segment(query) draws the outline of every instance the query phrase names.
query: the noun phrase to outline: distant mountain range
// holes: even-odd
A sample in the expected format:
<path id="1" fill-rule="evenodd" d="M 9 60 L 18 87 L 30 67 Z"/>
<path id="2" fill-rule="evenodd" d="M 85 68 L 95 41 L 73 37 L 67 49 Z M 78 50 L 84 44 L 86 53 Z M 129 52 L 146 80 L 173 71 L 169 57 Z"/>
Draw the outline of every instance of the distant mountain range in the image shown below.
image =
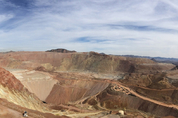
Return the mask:
<path id="1" fill-rule="evenodd" d="M 172 58 L 160 57 L 156 57 L 144 56 L 130 55 L 114 55 L 117 56 L 131 57 L 136 58 L 145 58 L 150 59 L 156 62 L 165 63 L 171 63 L 176 65 L 177 67 L 178 65 L 178 58 Z M 59 49 L 53 49 L 45 51 L 48 52 L 52 52 L 67 53 L 74 53 L 77 51 L 73 50 L 72 51 L 70 50 L 65 49 L 61 48 L 57 48 Z M 11 51 L 7 52 L 0 52 L 1 53 L 8 53 L 13 52 L 15 51 Z M 103 55 L 107 55 L 104 53 L 99 53 L 99 54 Z M 111 55 L 110 53 L 109 55 Z"/>
<path id="2" fill-rule="evenodd" d="M 156 57 L 142 56 L 128 55 L 119 55 L 121 56 L 128 57 L 141 58 L 147 58 L 157 62 L 166 63 L 170 63 L 174 64 L 178 66 L 178 58 L 170 58 L 160 57 Z"/>

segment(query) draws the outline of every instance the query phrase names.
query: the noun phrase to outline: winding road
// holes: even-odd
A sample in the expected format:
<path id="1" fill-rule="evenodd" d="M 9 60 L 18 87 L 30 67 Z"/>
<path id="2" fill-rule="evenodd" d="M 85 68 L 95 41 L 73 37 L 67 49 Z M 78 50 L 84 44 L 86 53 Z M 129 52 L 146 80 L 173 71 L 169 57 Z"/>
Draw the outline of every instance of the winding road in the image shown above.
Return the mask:
<path id="1" fill-rule="evenodd" d="M 159 105 L 171 108 L 174 108 L 178 110 L 178 105 L 171 104 L 167 104 L 156 100 L 151 99 L 147 97 L 145 97 L 141 95 L 127 87 L 123 85 L 121 85 L 123 84 L 117 81 L 112 81 L 111 83 L 116 85 L 117 86 L 121 87 L 130 93 L 144 100 L 152 102 Z M 120 90 L 115 89 L 112 90 L 119 91 L 121 90 L 119 89 Z"/>

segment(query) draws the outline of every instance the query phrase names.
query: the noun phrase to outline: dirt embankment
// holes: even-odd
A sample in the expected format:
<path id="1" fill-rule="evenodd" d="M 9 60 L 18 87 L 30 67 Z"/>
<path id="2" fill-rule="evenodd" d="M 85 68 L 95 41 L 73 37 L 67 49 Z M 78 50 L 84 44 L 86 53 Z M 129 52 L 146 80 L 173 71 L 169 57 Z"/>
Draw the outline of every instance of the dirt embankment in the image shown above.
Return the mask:
<path id="1" fill-rule="evenodd" d="M 0 99 L 0 118 L 24 118 L 23 115 L 24 111 L 26 111 L 28 115 L 28 118 L 69 118 L 65 116 L 57 116 L 50 113 L 45 113 L 37 111 L 38 110 L 33 110 L 25 108 L 21 106 L 15 104 L 4 99 Z"/>
<path id="2" fill-rule="evenodd" d="M 15 70 L 11 70 L 12 74 L 19 80 L 21 81 L 21 82 L 24 86 L 25 87 L 32 93 L 34 93 L 40 100 L 45 101 L 46 97 L 48 96 L 54 85 L 55 84 L 57 83 L 57 80 L 53 79 L 53 76 L 48 73 L 39 71 L 31 70 L 17 70 L 13 69 Z"/>
<path id="3" fill-rule="evenodd" d="M 19 80 L 14 77 L 14 75 L 13 75 L 9 72 L 2 68 L 0 68 L 0 97 L 6 99 L 11 102 L 15 103 L 15 104 L 23 106 L 27 108 L 31 108 L 32 109 L 37 110 L 37 109 L 42 111 L 46 109 L 48 109 L 44 107 L 43 109 L 43 105 L 42 105 L 40 100 L 34 95 L 27 90 Z M 28 98 L 30 97 L 31 99 Z"/>
<path id="4" fill-rule="evenodd" d="M 128 95 L 124 93 L 119 91 L 115 91 L 108 87 L 107 89 L 103 91 L 97 96 L 93 98 L 90 98 L 86 101 L 83 103 L 87 103 L 91 105 L 97 109 L 103 108 L 104 109 L 112 110 L 117 109 L 136 109 L 142 111 L 159 116 L 173 116 L 178 117 L 178 110 L 174 108 L 164 106 L 158 102 L 152 102 L 151 100 L 147 99 L 143 99 L 142 97 L 135 95 L 132 93 Z"/>
<path id="5" fill-rule="evenodd" d="M 16 90 L 20 91 L 24 89 L 24 87 L 19 80 L 18 80 L 13 76 L 15 75 L 13 75 L 9 72 L 2 68 L 0 68 L 0 85 L 1 85 L 10 89 Z"/>
<path id="6" fill-rule="evenodd" d="M 105 81 L 89 80 L 80 80 L 62 79 L 58 79 L 58 83 L 54 85 L 54 86 L 52 90 L 46 99 L 47 104 L 48 103 L 51 103 L 56 105 L 61 104 L 68 104 L 68 103 L 72 104 L 76 104 L 83 100 L 87 99 L 87 98 L 92 96 L 104 90 L 110 84 Z"/>
<path id="7" fill-rule="evenodd" d="M 118 80 L 133 90 L 142 95 L 149 98 L 160 101 L 171 104 L 178 104 L 178 100 L 177 102 L 178 97 L 176 93 L 177 93 L 177 89 L 175 85 L 175 84 L 170 81 L 170 78 L 168 78 L 170 74 L 163 72 L 164 73 L 148 74 L 138 73 L 134 73 L 124 76 L 126 77 L 122 80 Z M 177 80 L 176 78 L 175 80 Z"/>

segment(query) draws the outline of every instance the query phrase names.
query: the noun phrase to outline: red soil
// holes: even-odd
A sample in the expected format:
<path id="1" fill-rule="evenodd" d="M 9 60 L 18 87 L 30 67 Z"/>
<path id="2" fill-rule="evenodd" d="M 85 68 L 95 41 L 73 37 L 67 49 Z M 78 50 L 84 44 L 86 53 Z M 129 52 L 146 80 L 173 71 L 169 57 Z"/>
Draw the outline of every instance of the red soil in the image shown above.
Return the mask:
<path id="1" fill-rule="evenodd" d="M 0 68 L 0 84 L 4 86 L 4 87 L 8 87 L 8 88 L 21 91 L 23 88 L 24 87 L 20 81 L 13 76 L 15 75 L 13 75 L 8 71 L 2 68 Z"/>

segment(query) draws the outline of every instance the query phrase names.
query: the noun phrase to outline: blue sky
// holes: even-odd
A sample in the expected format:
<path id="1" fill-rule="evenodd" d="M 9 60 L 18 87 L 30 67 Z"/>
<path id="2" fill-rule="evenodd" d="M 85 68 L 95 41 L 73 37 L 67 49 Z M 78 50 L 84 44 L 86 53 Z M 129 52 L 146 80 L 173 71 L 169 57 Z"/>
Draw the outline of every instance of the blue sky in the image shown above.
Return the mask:
<path id="1" fill-rule="evenodd" d="M 65 48 L 71 50 L 75 50 L 79 52 L 91 51 L 102 52 L 109 54 L 127 55 L 128 54 L 146 56 L 152 56 L 173 57 L 178 58 L 178 0 L 0 0 L 0 51 L 7 51 L 11 50 L 20 51 L 44 51 L 57 48 Z"/>

